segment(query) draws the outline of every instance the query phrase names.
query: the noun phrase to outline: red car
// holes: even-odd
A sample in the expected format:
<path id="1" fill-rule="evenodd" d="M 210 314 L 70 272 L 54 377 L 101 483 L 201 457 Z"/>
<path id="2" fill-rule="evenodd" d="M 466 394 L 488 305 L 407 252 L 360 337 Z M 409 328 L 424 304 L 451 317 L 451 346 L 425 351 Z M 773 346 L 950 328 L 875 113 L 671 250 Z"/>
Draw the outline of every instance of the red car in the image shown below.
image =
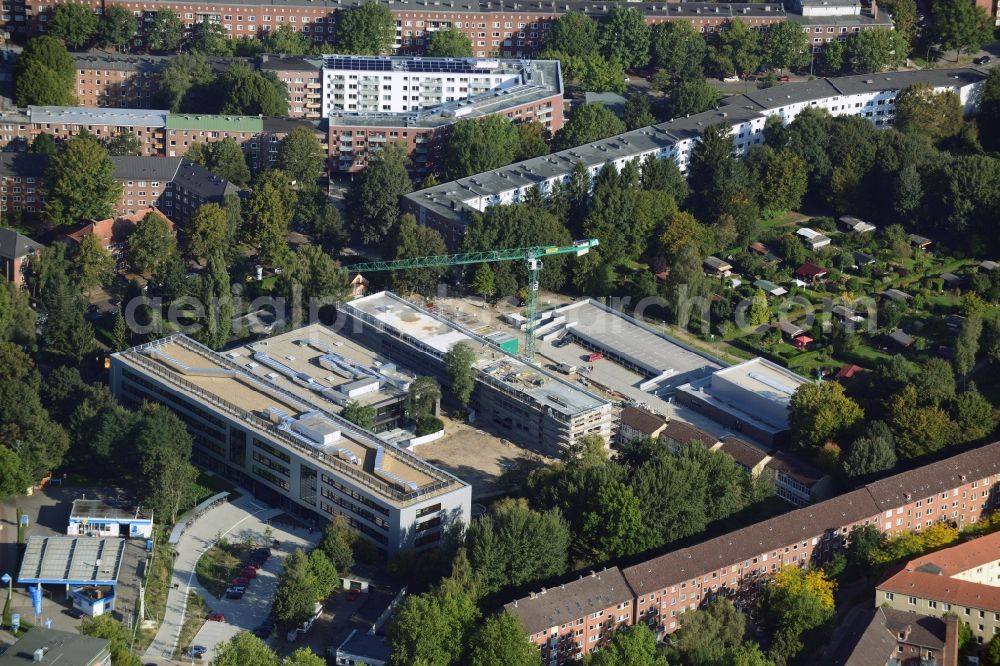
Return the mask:
<path id="1" fill-rule="evenodd" d="M 221 622 L 225 622 L 225 616 L 221 613 L 211 613 L 206 616 L 206 620 L 211 621 Z"/>
<path id="2" fill-rule="evenodd" d="M 238 577 L 233 579 L 230 583 L 231 586 L 247 586 L 249 583 L 249 579 L 244 577 Z"/>
<path id="3" fill-rule="evenodd" d="M 244 577 L 250 579 L 257 577 L 257 570 L 254 568 L 247 567 L 239 570 L 239 576 Z"/>
<path id="4" fill-rule="evenodd" d="M 603 353 L 599 352 L 594 352 L 586 355 L 586 362 L 591 363 L 604 358 Z"/>

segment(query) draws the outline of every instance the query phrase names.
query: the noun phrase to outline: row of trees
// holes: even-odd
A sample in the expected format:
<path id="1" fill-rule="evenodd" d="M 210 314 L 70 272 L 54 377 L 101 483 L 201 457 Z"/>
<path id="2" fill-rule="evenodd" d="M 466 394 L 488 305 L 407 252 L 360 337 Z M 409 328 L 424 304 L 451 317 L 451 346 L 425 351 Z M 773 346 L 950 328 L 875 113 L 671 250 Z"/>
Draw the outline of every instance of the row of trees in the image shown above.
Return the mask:
<path id="1" fill-rule="evenodd" d="M 249 632 L 243 631 L 218 646 L 210 666 L 323 666 L 327 663 L 325 659 L 317 654 L 307 647 L 302 647 L 295 650 L 282 660 L 267 643 Z"/>

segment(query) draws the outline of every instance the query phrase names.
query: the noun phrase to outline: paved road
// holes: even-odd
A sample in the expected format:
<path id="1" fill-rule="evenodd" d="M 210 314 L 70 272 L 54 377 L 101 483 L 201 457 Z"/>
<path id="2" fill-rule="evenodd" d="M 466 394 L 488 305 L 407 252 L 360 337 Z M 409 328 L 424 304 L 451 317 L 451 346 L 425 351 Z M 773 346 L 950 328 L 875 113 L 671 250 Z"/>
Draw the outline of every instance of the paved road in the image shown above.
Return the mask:
<path id="1" fill-rule="evenodd" d="M 295 529 L 280 525 L 270 525 L 275 537 L 281 542 L 281 548 L 274 551 L 279 557 L 270 558 L 261 575 L 261 580 L 253 583 L 243 601 L 217 600 L 199 585 L 195 573 L 195 567 L 202 554 L 222 536 L 232 541 L 241 541 L 247 537 L 261 537 L 268 527 L 268 521 L 283 512 L 279 509 L 272 509 L 255 503 L 251 497 L 244 495 L 231 502 L 224 503 L 207 511 L 189 525 L 175 548 L 177 552 L 165 614 L 156 636 L 144 655 L 144 659 L 170 660 L 174 654 L 186 613 L 186 602 L 189 592 L 193 591 L 203 597 L 211 610 L 225 613 L 227 622 L 208 622 L 191 643 L 207 646 L 211 650 L 204 661 L 209 661 L 215 644 L 227 640 L 240 631 L 251 630 L 265 618 L 268 612 L 281 565 L 281 556 L 289 554 L 295 547 L 308 545 L 309 537 L 319 538 L 319 531 L 310 536 L 304 529 Z"/>

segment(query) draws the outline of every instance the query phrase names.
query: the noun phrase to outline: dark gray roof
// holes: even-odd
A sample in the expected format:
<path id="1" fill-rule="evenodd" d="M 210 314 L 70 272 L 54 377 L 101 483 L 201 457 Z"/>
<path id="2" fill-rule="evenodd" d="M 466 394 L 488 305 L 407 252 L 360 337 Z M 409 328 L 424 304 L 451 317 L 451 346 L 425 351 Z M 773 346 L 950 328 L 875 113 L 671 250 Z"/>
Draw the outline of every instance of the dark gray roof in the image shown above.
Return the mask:
<path id="1" fill-rule="evenodd" d="M 266 133 L 289 133 L 297 127 L 302 126 L 316 133 L 321 133 L 321 120 L 311 120 L 290 118 L 272 117 L 265 117 L 262 119 L 263 125 L 263 131 Z"/>
<path id="2" fill-rule="evenodd" d="M 390 650 L 384 639 L 378 636 L 359 631 L 353 631 L 343 643 L 337 648 L 338 652 L 344 652 L 346 656 L 356 657 L 373 662 L 387 663 L 390 656 Z"/>
<path id="3" fill-rule="evenodd" d="M 604 609 L 632 600 L 633 596 L 628 584 L 619 569 L 613 568 L 582 575 L 579 579 L 550 589 L 543 589 L 539 592 L 506 605 L 505 608 L 519 618 L 526 633 L 534 634 Z"/>
<path id="4" fill-rule="evenodd" d="M 170 56 L 137 55 L 97 52 L 76 52 L 70 54 L 77 70 L 102 70 L 152 72 L 158 72 L 164 69 L 170 60 Z"/>
<path id="5" fill-rule="evenodd" d="M 1 152 L 0 157 L 0 176 L 38 177 L 43 175 L 49 160 L 49 155 L 20 152 Z"/>
<path id="6" fill-rule="evenodd" d="M 889 608 L 876 607 L 859 614 L 843 633 L 841 641 L 830 658 L 830 666 L 886 666 L 899 644 L 915 645 L 925 649 L 940 650 L 944 647 L 946 626 L 942 619 Z M 906 638 L 900 639 L 900 634 Z"/>
<path id="7" fill-rule="evenodd" d="M 159 181 L 170 181 L 174 179 L 183 158 L 173 157 L 154 157 L 121 156 L 112 158 L 114 165 L 114 178 L 119 181 L 136 180 Z"/>
<path id="8" fill-rule="evenodd" d="M 10 260 L 24 257 L 37 251 L 43 247 L 41 244 L 24 235 L 20 234 L 16 230 L 8 228 L 0 228 L 0 257 Z"/>
<path id="9" fill-rule="evenodd" d="M 888 338 L 899 345 L 906 346 L 911 346 L 914 342 L 914 338 L 900 329 L 897 329 L 888 334 Z"/>
<path id="10" fill-rule="evenodd" d="M 33 653 L 38 649 L 47 648 L 43 664 L 52 664 L 57 662 L 62 666 L 91 666 L 109 655 L 109 641 L 105 639 L 83 636 L 79 634 L 49 629 L 34 627 L 7 649 L 0 658 L 0 666 L 13 666 L 35 663 Z"/>
<path id="11" fill-rule="evenodd" d="M 315 72 L 319 73 L 322 69 L 323 63 L 323 58 L 310 58 L 301 56 L 265 55 L 261 55 L 259 62 L 259 68 L 262 70 L 290 70 Z"/>
<path id="12" fill-rule="evenodd" d="M 239 188 L 194 162 L 184 159 L 173 179 L 174 187 L 180 187 L 206 201 L 222 199 L 225 195 L 238 193 Z"/>

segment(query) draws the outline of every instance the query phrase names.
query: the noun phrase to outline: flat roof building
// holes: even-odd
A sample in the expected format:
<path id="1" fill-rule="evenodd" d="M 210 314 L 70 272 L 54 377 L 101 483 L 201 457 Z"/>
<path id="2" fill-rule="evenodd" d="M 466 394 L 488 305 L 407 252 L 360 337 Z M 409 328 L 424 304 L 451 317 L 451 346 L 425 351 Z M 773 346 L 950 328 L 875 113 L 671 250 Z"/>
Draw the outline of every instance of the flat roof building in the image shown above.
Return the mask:
<path id="1" fill-rule="evenodd" d="M 457 520 L 468 523 L 471 507 L 471 486 L 402 449 L 379 439 L 340 417 L 319 398 L 310 379 L 269 355 L 274 378 L 254 372 L 265 363 L 263 358 L 230 357 L 213 351 L 180 333 L 111 356 L 111 388 L 123 404 L 159 403 L 173 410 L 188 426 L 194 437 L 194 461 L 247 487 L 264 500 L 311 520 L 344 514 L 350 526 L 388 555 L 405 549 L 437 546 L 447 525 Z"/>
<path id="2" fill-rule="evenodd" d="M 28 664 L 58 664 L 58 666 L 111 666 L 110 642 L 106 639 L 91 637 L 63 631 L 33 627 L 0 655 L 0 666 L 24 666 Z"/>
<path id="3" fill-rule="evenodd" d="M 708 378 L 696 380 L 678 388 L 677 401 L 699 411 L 736 432 L 752 437 L 766 444 L 773 444 L 789 429 L 788 410 L 791 398 L 798 387 L 808 382 L 806 378 L 763 358 L 756 358 L 715 372 Z"/>
<path id="4" fill-rule="evenodd" d="M 153 515 L 151 511 L 138 507 L 134 509 L 124 509 L 110 505 L 100 500 L 77 499 L 73 501 L 67 532 L 68 536 L 94 536 L 105 537 L 148 538 L 152 537 Z"/>
<path id="5" fill-rule="evenodd" d="M 465 343 L 474 350 L 477 379 L 472 401 L 476 420 L 531 448 L 556 454 L 582 436 L 596 433 L 611 443 L 618 412 L 611 403 L 533 364 L 528 363 L 495 344 L 456 323 L 416 306 L 390 292 L 379 292 L 338 306 L 338 314 L 349 319 L 338 323 L 340 332 L 378 348 L 394 360 L 420 373 L 436 377 L 443 386 L 451 386 L 451 380 L 442 363 L 442 356 L 457 343 Z"/>
<path id="6" fill-rule="evenodd" d="M 64 536 L 29 536 L 17 579 L 18 584 L 108 585 L 116 586 L 125 546 L 125 539 Z"/>

